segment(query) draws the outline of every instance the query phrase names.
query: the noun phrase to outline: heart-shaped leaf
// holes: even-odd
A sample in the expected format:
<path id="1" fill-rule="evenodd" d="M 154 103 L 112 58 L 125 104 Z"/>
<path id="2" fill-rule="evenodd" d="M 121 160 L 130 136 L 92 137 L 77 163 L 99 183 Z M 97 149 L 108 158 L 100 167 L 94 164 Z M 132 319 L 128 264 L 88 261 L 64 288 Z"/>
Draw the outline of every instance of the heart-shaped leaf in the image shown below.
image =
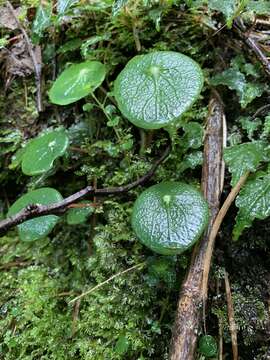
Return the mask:
<path id="1" fill-rule="evenodd" d="M 208 206 L 201 194 L 197 189 L 187 184 L 172 182 L 164 182 L 153 186 L 144 191 L 135 202 L 132 215 L 132 225 L 135 232 L 142 243 L 154 251 L 164 255 L 170 255 L 179 254 L 183 252 L 193 245 L 199 238 L 207 224 L 209 215 Z"/>
<path id="2" fill-rule="evenodd" d="M 24 241 L 32 241 L 37 240 L 44 237 L 49 234 L 57 222 L 60 217 L 53 215 L 46 215 L 26 221 L 18 226 L 19 234 L 20 239 Z M 52 188 L 41 188 L 27 193 L 18 199 L 10 208 L 8 212 L 7 216 L 13 216 L 25 207 L 30 204 L 38 204 L 47 205 L 53 203 L 59 202 L 63 199 L 60 193 L 56 190 Z"/>
<path id="3" fill-rule="evenodd" d="M 97 61 L 88 61 L 81 63 L 72 65 L 62 72 L 60 76 L 57 78 L 49 92 L 49 97 L 51 102 L 60 105 L 66 105 L 75 102 L 88 95 L 92 92 L 99 86 L 100 86 L 104 79 L 106 74 L 106 70 L 104 65 Z"/>
<path id="4" fill-rule="evenodd" d="M 30 141 L 26 147 L 22 157 L 22 169 L 23 173 L 30 176 L 35 175 L 41 174 L 51 169 L 53 165 L 55 159 L 63 155 L 67 149 L 68 143 L 68 138 L 64 130 L 54 130 L 46 133 Z"/>
<path id="5" fill-rule="evenodd" d="M 179 118 L 193 103 L 198 97 L 203 85 L 203 74 L 198 64 L 190 58 L 180 53 L 168 51 L 160 51 L 142 55 L 136 56 L 128 62 L 126 66 L 118 76 L 115 82 L 114 94 L 120 109 L 124 116 L 136 126 L 147 129 L 157 129 L 169 125 Z"/>

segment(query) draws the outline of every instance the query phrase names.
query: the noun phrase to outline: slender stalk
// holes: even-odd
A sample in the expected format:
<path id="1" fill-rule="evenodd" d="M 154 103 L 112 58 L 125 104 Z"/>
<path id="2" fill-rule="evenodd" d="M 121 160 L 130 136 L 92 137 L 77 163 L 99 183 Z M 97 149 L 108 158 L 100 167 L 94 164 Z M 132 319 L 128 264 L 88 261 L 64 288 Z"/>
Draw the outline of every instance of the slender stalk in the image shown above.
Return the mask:
<path id="1" fill-rule="evenodd" d="M 81 294 L 75 298 L 70 301 L 69 304 L 71 304 L 88 295 L 102 287 L 110 282 L 116 278 L 129 272 L 138 268 L 143 267 L 146 263 L 147 262 L 142 262 L 116 274 L 112 276 L 106 280 L 100 283 L 92 288 Z"/>

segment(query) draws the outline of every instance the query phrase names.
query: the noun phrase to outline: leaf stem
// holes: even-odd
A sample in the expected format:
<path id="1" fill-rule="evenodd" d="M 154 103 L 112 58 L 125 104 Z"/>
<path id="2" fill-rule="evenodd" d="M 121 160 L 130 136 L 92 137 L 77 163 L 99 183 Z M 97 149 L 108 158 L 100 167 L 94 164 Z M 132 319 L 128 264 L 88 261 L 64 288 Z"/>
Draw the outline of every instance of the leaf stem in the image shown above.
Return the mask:
<path id="1" fill-rule="evenodd" d="M 109 121 L 113 120 L 111 118 L 106 111 L 104 106 L 95 95 L 96 94 L 92 93 L 91 94 L 93 98 L 96 102 L 101 110 L 102 110 L 108 121 Z M 117 127 L 113 127 L 113 128 L 118 139 L 120 142 L 121 138 L 120 135 L 117 129 L 115 128 Z"/>
<path id="2" fill-rule="evenodd" d="M 69 304 L 71 304 L 95 291 L 96 290 L 107 284 L 116 278 L 126 273 L 136 269 L 142 267 L 146 264 L 145 260 L 144 262 L 138 264 L 131 267 L 112 276 L 106 280 L 100 283 L 92 288 L 81 294 L 75 298 L 70 301 Z"/>

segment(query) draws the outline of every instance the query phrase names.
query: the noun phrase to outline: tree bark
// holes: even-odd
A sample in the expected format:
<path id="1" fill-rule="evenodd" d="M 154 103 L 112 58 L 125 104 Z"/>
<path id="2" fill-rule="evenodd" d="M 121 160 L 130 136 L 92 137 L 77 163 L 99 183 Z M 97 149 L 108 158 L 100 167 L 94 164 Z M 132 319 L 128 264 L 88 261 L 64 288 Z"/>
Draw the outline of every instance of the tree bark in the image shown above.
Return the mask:
<path id="1" fill-rule="evenodd" d="M 206 257 L 206 251 L 208 246 L 209 236 L 215 219 L 219 210 L 220 201 L 219 201 L 223 186 L 224 170 L 224 166 L 222 158 L 223 154 L 224 124 L 224 113 L 222 103 L 217 95 L 213 95 L 209 104 L 209 112 L 204 144 L 204 158 L 202 172 L 202 189 L 204 196 L 208 202 L 210 213 L 210 219 L 208 227 L 203 236 L 200 242 L 195 248 L 193 252 L 190 268 L 181 289 L 172 336 L 171 347 L 170 360 L 194 360 L 197 338 L 201 322 L 203 306 L 203 272 L 205 261 L 210 261 Z"/>

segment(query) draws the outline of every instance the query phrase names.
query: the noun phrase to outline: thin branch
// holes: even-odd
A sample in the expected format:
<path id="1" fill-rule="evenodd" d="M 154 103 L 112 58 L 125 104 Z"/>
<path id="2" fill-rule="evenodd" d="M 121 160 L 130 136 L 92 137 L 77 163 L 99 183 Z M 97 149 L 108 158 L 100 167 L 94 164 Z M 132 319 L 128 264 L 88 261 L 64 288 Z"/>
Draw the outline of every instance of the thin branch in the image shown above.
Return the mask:
<path id="1" fill-rule="evenodd" d="M 141 267 L 145 265 L 145 262 L 142 262 L 116 274 L 112 276 L 106 280 L 102 282 L 90 289 L 73 299 L 68 303 L 71 304 L 88 295 L 98 289 L 107 284 L 116 278 L 126 273 Z"/>
<path id="2" fill-rule="evenodd" d="M 264 69 L 268 76 L 270 76 L 270 63 L 267 57 L 260 48 L 260 47 L 257 42 L 253 39 L 252 38 L 246 30 L 247 30 L 241 19 L 241 18 L 238 17 L 234 22 L 233 26 L 237 32 L 240 37 L 253 52 L 256 56 L 263 66 Z"/>
<path id="3" fill-rule="evenodd" d="M 232 344 L 233 360 L 238 360 L 238 354 L 237 333 L 237 328 L 234 315 L 234 311 L 232 297 L 228 274 L 225 270 L 225 286 L 227 302 L 228 314 L 229 326 L 231 337 Z"/>
<path id="4" fill-rule="evenodd" d="M 213 249 L 213 245 L 216 237 L 218 233 L 220 227 L 226 214 L 242 187 L 245 183 L 249 175 L 248 171 L 247 173 L 240 177 L 239 181 L 237 183 L 231 190 L 229 194 L 223 204 L 216 218 L 209 236 L 209 240 L 208 245 L 205 256 L 208 261 L 206 261 L 203 271 L 203 280 L 202 289 L 204 301 L 205 302 L 207 298 L 208 281 L 211 263 L 210 259 L 212 258 Z"/>
<path id="5" fill-rule="evenodd" d="M 81 190 L 73 194 L 59 202 L 48 205 L 30 204 L 15 215 L 8 218 L 4 220 L 0 221 L 0 236 L 5 234 L 8 230 L 17 225 L 18 225 L 27 220 L 35 218 L 40 216 L 52 214 L 63 214 L 68 209 L 69 205 L 77 201 L 83 197 L 87 195 L 96 196 L 106 196 L 115 194 L 119 194 L 127 192 L 132 189 L 147 182 L 155 173 L 160 164 L 167 158 L 169 154 L 171 149 L 171 145 L 168 145 L 161 157 L 154 163 L 149 171 L 143 176 L 139 178 L 135 181 L 126 185 L 115 187 L 100 189 L 95 189 L 91 186 L 88 186 Z"/>
<path id="6" fill-rule="evenodd" d="M 41 60 L 37 60 L 37 55 L 33 49 L 33 45 L 26 31 L 21 23 L 18 18 L 12 5 L 9 1 L 7 1 L 7 5 L 18 27 L 22 33 L 24 37 L 30 57 L 32 61 L 34 69 L 37 92 L 36 99 L 38 112 L 41 112 L 43 108 L 42 106 L 41 87 L 41 73 L 42 69 Z M 41 58 L 41 54 L 40 47 L 36 47 L 39 52 L 38 57 Z"/>

